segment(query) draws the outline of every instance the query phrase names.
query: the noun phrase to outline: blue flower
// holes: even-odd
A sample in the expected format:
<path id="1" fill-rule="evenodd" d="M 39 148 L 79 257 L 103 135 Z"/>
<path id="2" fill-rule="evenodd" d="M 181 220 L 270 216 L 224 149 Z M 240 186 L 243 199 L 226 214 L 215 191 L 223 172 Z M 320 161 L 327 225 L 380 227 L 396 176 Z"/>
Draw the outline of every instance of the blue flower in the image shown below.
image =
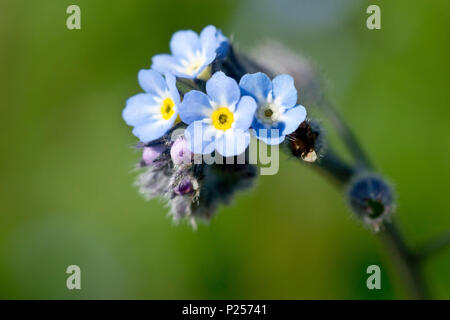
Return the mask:
<path id="1" fill-rule="evenodd" d="M 152 69 L 164 73 L 171 73 L 178 77 L 207 79 L 211 73 L 208 67 L 216 58 L 221 59 L 225 57 L 229 48 L 229 41 L 220 31 L 211 25 L 204 28 L 199 36 L 196 32 L 189 30 L 184 30 L 175 32 L 172 37 L 170 43 L 171 55 L 167 54 L 160 54 L 153 57 L 152 62 Z"/>
<path id="2" fill-rule="evenodd" d="M 138 94 L 128 99 L 122 114 L 123 118 L 127 124 L 134 127 L 133 134 L 145 143 L 155 140 L 161 137 L 173 126 L 178 114 L 178 107 L 180 104 L 180 96 L 176 86 L 176 80 L 174 76 L 170 74 L 165 74 L 165 77 L 153 70 L 141 70 L 138 75 L 138 79 L 140 86 L 144 89 L 145 93 Z"/>
<path id="3" fill-rule="evenodd" d="M 253 132 L 257 138 L 262 140 L 266 143 L 272 145 L 279 144 L 284 141 L 285 136 L 295 131 L 298 127 L 306 118 L 306 109 L 300 105 L 296 105 L 297 101 L 297 91 L 294 85 L 294 81 L 292 77 L 288 75 L 281 75 L 277 76 L 271 81 L 269 77 L 263 73 L 257 73 L 253 74 L 247 74 L 242 77 L 239 84 L 243 95 L 250 95 L 256 100 L 258 107 L 252 123 Z"/>
<path id="4" fill-rule="evenodd" d="M 206 89 L 207 95 L 199 91 L 193 90 L 186 94 L 179 109 L 180 117 L 182 121 L 189 125 L 186 130 L 185 134 L 189 142 L 190 149 L 193 153 L 200 154 L 208 154 L 216 150 L 223 156 L 228 157 L 243 153 L 249 144 L 250 138 L 248 130 L 252 122 L 253 116 L 257 106 L 255 101 L 252 97 L 246 96 L 241 97 L 239 86 L 235 80 L 227 76 L 222 72 L 217 72 L 206 82 Z"/>

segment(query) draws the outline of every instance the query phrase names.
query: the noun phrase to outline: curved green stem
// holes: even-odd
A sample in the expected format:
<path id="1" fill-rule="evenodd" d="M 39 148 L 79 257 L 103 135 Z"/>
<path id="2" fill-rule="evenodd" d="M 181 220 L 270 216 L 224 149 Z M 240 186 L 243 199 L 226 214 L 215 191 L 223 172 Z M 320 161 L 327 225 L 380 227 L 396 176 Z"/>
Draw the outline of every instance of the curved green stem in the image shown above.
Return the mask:
<path id="1" fill-rule="evenodd" d="M 379 232 L 379 236 L 385 244 L 386 248 L 391 252 L 391 256 L 395 260 L 399 275 L 401 276 L 408 287 L 412 299 L 429 299 L 428 290 L 423 276 L 423 272 L 420 259 L 409 249 L 404 240 L 404 238 L 399 231 L 396 224 L 392 222 L 392 223 L 384 223 L 384 230 Z"/>
<path id="2" fill-rule="evenodd" d="M 398 273 L 405 283 L 409 290 L 410 297 L 414 299 L 428 299 L 428 294 L 421 268 L 421 260 L 410 249 L 406 244 L 404 238 L 399 231 L 395 223 L 385 223 L 381 229 L 377 234 L 384 244 L 387 249 L 391 254 L 392 259 L 395 263 Z M 350 166 L 337 156 L 331 149 L 314 165 L 329 175 L 334 181 L 340 189 L 345 188 L 357 170 Z"/>
<path id="3" fill-rule="evenodd" d="M 446 233 L 437 237 L 436 238 L 431 240 L 416 251 L 418 252 L 417 256 L 419 260 L 424 260 L 429 257 L 438 253 L 442 252 L 442 250 L 447 248 L 450 247 L 450 231 Z"/>

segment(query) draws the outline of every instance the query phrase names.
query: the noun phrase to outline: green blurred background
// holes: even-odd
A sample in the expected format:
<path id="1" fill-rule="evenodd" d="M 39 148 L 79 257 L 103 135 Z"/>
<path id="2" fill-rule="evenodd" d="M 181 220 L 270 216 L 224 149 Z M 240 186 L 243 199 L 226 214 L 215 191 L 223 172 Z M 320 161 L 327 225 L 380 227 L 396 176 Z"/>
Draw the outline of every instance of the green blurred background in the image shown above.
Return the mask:
<path id="1" fill-rule="evenodd" d="M 238 196 L 232 206 L 222 208 L 209 225 L 201 225 L 195 233 L 187 224 L 174 226 L 161 202 L 143 200 L 132 185 L 136 173 L 132 170 L 140 155 L 132 147 L 136 141 L 120 116 L 126 98 L 140 91 L 137 81 L 137 70 L 149 67 L 152 55 L 168 51 L 168 43 L 172 33 L 179 29 L 201 30 L 206 24 L 214 24 L 233 37 L 241 50 L 248 50 L 270 36 L 304 54 L 319 66 L 328 84 L 327 92 L 338 105 L 379 168 L 394 184 L 398 192 L 398 219 L 410 244 L 415 246 L 450 227 L 448 197 L 450 176 L 449 39 L 450 7 L 449 1 L 351 1 L 286 1 L 253 0 L 243 1 L 49 1 L 2 0 L 0 4 L 0 91 L 1 95 L 0 220 L 0 297 L 10 299 L 92 299 L 182 299 L 356 299 L 405 298 L 405 290 L 376 237 L 352 218 L 340 193 L 320 175 L 306 166 L 283 157 L 278 175 L 261 177 L 253 190 Z M 426 263 L 426 276 L 435 298 L 450 298 L 450 254 L 449 250 Z M 382 272 L 382 290 L 369 291 L 366 287 L 366 267 L 372 264 L 380 264 Z M 370 3 L 381 6 L 382 30 L 372 32 L 366 28 L 366 8 Z M 66 266 L 78 264 L 82 271 L 82 291 L 66 289 Z M 82 30 L 66 29 L 66 7 L 77 3 L 81 8 Z"/>

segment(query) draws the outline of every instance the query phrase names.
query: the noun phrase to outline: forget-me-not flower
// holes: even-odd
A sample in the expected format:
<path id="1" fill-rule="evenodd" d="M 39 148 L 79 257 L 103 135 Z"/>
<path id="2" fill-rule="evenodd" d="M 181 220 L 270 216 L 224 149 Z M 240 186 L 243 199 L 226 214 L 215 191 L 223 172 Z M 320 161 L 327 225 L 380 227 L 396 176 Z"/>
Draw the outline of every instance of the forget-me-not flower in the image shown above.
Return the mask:
<path id="1" fill-rule="evenodd" d="M 189 125 L 186 130 L 185 134 L 189 141 L 189 145 L 192 152 L 198 154 L 208 154 L 216 150 L 223 156 L 228 157 L 243 153 L 249 144 L 250 138 L 248 130 L 252 122 L 253 116 L 257 106 L 255 100 L 249 96 L 245 96 L 241 97 L 239 86 L 235 80 L 227 76 L 222 72 L 216 72 L 206 83 L 206 94 L 200 91 L 192 90 L 185 95 L 179 110 L 181 120 Z"/>
<path id="2" fill-rule="evenodd" d="M 253 131 L 257 138 L 262 140 L 266 143 L 272 145 L 279 144 L 284 141 L 285 136 L 295 131 L 298 127 L 306 118 L 306 109 L 302 106 L 297 104 L 297 91 L 294 85 L 294 81 L 292 77 L 284 74 L 277 76 L 272 80 L 265 74 L 260 72 L 253 74 L 247 74 L 242 77 L 239 84 L 243 95 L 250 95 L 256 100 L 258 107 L 253 120 L 252 125 Z"/>
<path id="3" fill-rule="evenodd" d="M 210 74 L 208 66 L 217 58 L 222 58 L 226 55 L 229 48 L 229 40 L 215 27 L 211 25 L 204 28 L 199 36 L 196 32 L 189 30 L 183 30 L 175 32 L 172 37 L 170 43 L 171 54 L 163 54 L 155 55 L 152 60 L 152 68 L 162 73 L 168 72 L 173 74 L 178 77 L 207 79 Z"/>
<path id="4" fill-rule="evenodd" d="M 155 140 L 161 137 L 173 126 L 178 114 L 178 107 L 180 104 L 180 96 L 176 86 L 176 78 L 170 74 L 165 74 L 164 77 L 159 73 L 153 70 L 141 70 L 138 75 L 138 79 L 140 86 L 144 89 L 145 93 L 138 94 L 128 99 L 122 114 L 123 118 L 127 124 L 134 127 L 133 134 L 145 143 Z"/>

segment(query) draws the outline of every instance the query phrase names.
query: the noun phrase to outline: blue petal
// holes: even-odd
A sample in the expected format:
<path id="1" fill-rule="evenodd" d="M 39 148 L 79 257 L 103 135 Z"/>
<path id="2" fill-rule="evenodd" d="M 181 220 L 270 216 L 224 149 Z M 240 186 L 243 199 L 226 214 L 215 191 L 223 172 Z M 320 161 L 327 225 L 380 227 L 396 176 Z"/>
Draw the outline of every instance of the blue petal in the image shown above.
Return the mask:
<path id="1" fill-rule="evenodd" d="M 219 106 L 232 106 L 236 104 L 239 100 L 240 96 L 240 92 L 239 87 L 237 83 L 233 78 L 227 77 L 224 73 L 220 71 L 215 73 L 206 83 L 206 89 L 207 93 L 212 100 Z"/>
<path id="2" fill-rule="evenodd" d="M 145 143 L 155 140 L 161 137 L 172 127 L 176 117 L 172 116 L 169 120 L 165 120 L 161 119 L 159 120 L 153 121 L 137 126 L 133 129 L 133 134 L 141 141 Z"/>
<path id="3" fill-rule="evenodd" d="M 234 114 L 235 123 L 235 127 L 245 130 L 249 128 L 252 123 L 255 112 L 257 108 L 256 102 L 252 97 L 248 96 L 243 96 L 240 100 L 237 106 L 236 110 Z"/>
<path id="4" fill-rule="evenodd" d="M 228 130 L 221 136 L 217 140 L 216 138 L 215 147 L 218 152 L 225 157 L 235 156 L 243 153 L 246 149 L 249 144 L 250 140 L 250 135 L 248 131 L 237 129 L 231 129 L 233 130 Z"/>
<path id="5" fill-rule="evenodd" d="M 261 136 L 257 138 L 261 140 L 264 142 L 268 145 L 278 145 L 284 141 L 285 140 L 285 136 L 281 135 L 281 136 L 274 135 L 269 137 Z"/>
<path id="6" fill-rule="evenodd" d="M 214 26 L 210 25 L 205 27 L 202 31 L 200 35 L 201 44 L 204 51 L 209 51 L 210 49 L 217 54 L 217 58 L 222 59 L 227 55 L 229 47 L 229 43 L 228 39 L 224 36 L 222 32 Z"/>
<path id="7" fill-rule="evenodd" d="M 242 77 L 239 84 L 242 90 L 242 95 L 249 95 L 256 99 L 258 104 L 262 104 L 266 102 L 268 97 L 272 90 L 272 83 L 269 77 L 263 73 L 259 72 L 254 74 L 247 74 Z"/>
<path id="8" fill-rule="evenodd" d="M 176 73 L 178 62 L 174 57 L 168 54 L 159 54 L 152 57 L 152 64 L 151 68 L 161 73 Z"/>
<path id="9" fill-rule="evenodd" d="M 176 106 L 179 106 L 180 104 L 180 95 L 178 90 L 176 86 L 176 77 L 173 75 L 169 73 L 167 73 L 163 76 L 165 76 L 166 83 L 170 93 L 170 95 Z"/>
<path id="10" fill-rule="evenodd" d="M 151 120 L 154 115 L 159 113 L 159 106 L 155 99 L 154 95 L 143 93 L 135 95 L 127 100 L 126 105 L 122 113 L 122 116 L 126 123 L 131 126 L 136 126 L 143 123 L 151 121 Z"/>
<path id="11" fill-rule="evenodd" d="M 212 53 L 213 53 L 215 57 L 216 46 L 217 47 L 216 33 L 216 29 L 214 26 L 210 25 L 203 29 L 200 35 L 200 40 L 202 51 L 205 55 L 206 56 L 211 54 Z"/>
<path id="12" fill-rule="evenodd" d="M 160 73 L 156 71 L 143 69 L 139 71 L 138 76 L 138 81 L 143 90 L 149 93 L 156 94 L 154 95 L 160 96 L 167 88 L 166 82 Z"/>
<path id="13" fill-rule="evenodd" d="M 199 38 L 198 34 L 191 30 L 182 30 L 174 33 L 171 39 L 170 44 L 171 51 L 173 55 L 186 56 L 199 50 L 200 50 L 200 45 Z"/>
<path id="14" fill-rule="evenodd" d="M 210 116 L 213 110 L 208 98 L 205 94 L 199 91 L 193 90 L 185 95 L 183 100 L 179 108 L 179 114 L 182 121 L 187 124 L 191 124 L 195 121 L 201 120 Z"/>
<path id="15" fill-rule="evenodd" d="M 285 74 L 281 75 L 275 77 L 272 81 L 273 87 L 273 92 L 274 102 L 279 105 L 289 108 L 293 107 L 297 101 L 297 91 L 294 85 L 294 79 L 290 76 Z"/>
<path id="16" fill-rule="evenodd" d="M 272 126 L 265 125 L 257 120 L 254 120 L 252 124 L 253 129 L 252 131 L 255 136 L 269 145 L 275 145 L 279 144 L 284 141 L 285 137 L 283 133 L 285 126 L 284 122 L 279 122 L 272 124 Z"/>
<path id="17" fill-rule="evenodd" d="M 216 50 L 220 44 L 217 41 L 217 30 L 214 26 L 210 25 L 203 29 L 200 35 L 201 50 L 205 60 L 204 66 L 211 64 L 216 58 Z M 198 74 L 202 72 L 204 68 L 202 67 Z"/>
<path id="18" fill-rule="evenodd" d="M 283 114 L 282 119 L 285 123 L 285 127 L 283 131 L 283 135 L 286 135 L 291 133 L 296 130 L 301 123 L 306 119 L 306 110 L 303 106 L 299 105 L 288 110 Z"/>
<path id="19" fill-rule="evenodd" d="M 202 121 L 195 121 L 188 126 L 185 131 L 185 136 L 188 142 L 188 145 L 192 153 L 199 154 L 210 154 L 214 150 L 215 142 L 215 134 L 216 130 L 209 124 Z"/>
<path id="20" fill-rule="evenodd" d="M 216 37 L 217 47 L 216 49 L 217 59 L 222 59 L 226 57 L 228 53 L 229 49 L 230 46 L 229 41 L 222 33 L 220 30 L 217 30 L 216 33 Z"/>

